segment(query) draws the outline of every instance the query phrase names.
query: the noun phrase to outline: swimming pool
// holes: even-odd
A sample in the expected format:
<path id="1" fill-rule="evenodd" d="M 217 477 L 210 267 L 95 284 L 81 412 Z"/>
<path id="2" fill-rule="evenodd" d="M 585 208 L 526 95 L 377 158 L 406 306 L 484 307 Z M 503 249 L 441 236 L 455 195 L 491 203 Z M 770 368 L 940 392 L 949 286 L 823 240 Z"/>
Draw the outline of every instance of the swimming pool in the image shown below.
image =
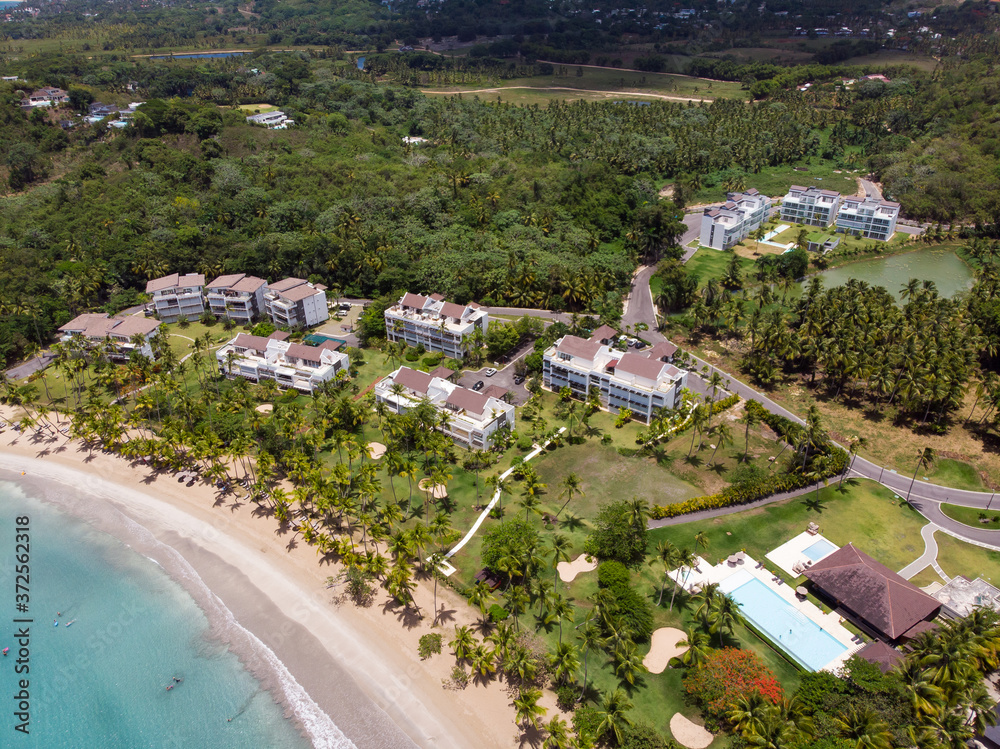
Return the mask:
<path id="1" fill-rule="evenodd" d="M 303 341 L 306 345 L 317 346 L 327 341 L 331 341 L 339 343 L 343 347 L 347 345 L 347 341 L 343 339 L 337 338 L 323 334 L 314 333 L 305 337 Z"/>
<path id="2" fill-rule="evenodd" d="M 737 572 L 721 582 L 719 590 L 730 595 L 740 606 L 744 617 L 798 663 L 811 671 L 818 671 L 845 652 L 848 648 L 795 608 L 746 569 Z"/>
<path id="3" fill-rule="evenodd" d="M 825 539 L 821 538 L 808 547 L 803 550 L 803 554 L 814 562 L 818 561 L 827 556 L 831 553 L 837 550 L 838 547 Z"/>

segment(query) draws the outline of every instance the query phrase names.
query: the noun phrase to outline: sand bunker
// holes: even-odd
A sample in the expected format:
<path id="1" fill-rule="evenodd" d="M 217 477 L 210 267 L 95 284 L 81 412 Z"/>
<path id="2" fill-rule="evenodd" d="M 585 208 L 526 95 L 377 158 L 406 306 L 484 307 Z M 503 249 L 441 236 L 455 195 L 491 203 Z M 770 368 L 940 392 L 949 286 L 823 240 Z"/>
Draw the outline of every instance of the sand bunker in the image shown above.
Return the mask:
<path id="1" fill-rule="evenodd" d="M 561 580 L 568 583 L 573 581 L 577 575 L 594 570 L 598 564 L 597 559 L 592 557 L 590 561 L 587 560 L 587 556 L 582 554 L 571 562 L 560 562 L 557 566 L 558 572 Z"/>
<path id="2" fill-rule="evenodd" d="M 436 499 L 442 499 L 448 496 L 447 487 L 442 484 L 433 485 L 433 488 L 431 489 L 432 484 L 430 478 L 425 478 L 418 483 L 418 487 L 423 491 L 427 491 L 430 490 L 432 497 Z"/>
<path id="3" fill-rule="evenodd" d="M 704 728 L 692 722 L 680 713 L 676 713 L 670 720 L 670 729 L 673 736 L 676 741 L 689 749 L 704 749 L 712 743 L 714 736 Z"/>
<path id="4" fill-rule="evenodd" d="M 670 627 L 664 627 L 656 630 L 652 634 L 650 651 L 643 660 L 643 664 L 651 673 L 658 674 L 663 672 L 671 659 L 681 655 L 687 650 L 687 646 L 680 646 L 676 644 L 687 639 L 684 632 L 678 629 Z"/>
<path id="5" fill-rule="evenodd" d="M 273 405 L 268 403 L 266 404 L 262 404 L 256 407 L 256 411 L 260 413 L 267 414 L 273 412 Z"/>
<path id="6" fill-rule="evenodd" d="M 385 445 L 377 442 L 372 442 L 368 444 L 368 451 L 371 459 L 376 460 L 380 459 L 386 453 L 387 449 Z"/>

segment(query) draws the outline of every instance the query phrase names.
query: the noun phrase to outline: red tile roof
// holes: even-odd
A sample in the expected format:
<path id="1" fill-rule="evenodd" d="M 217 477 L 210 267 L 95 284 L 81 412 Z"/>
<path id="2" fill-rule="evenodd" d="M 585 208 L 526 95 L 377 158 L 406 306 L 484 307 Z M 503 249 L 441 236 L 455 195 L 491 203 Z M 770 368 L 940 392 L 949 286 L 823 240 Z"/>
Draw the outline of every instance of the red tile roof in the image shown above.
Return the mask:
<path id="1" fill-rule="evenodd" d="M 393 379 L 393 383 L 402 385 L 406 388 L 418 394 L 426 394 L 431 383 L 432 378 L 429 374 L 406 367 L 401 367 L 396 375 Z"/>
<path id="2" fill-rule="evenodd" d="M 488 403 L 489 399 L 486 395 L 462 387 L 458 387 L 446 398 L 446 403 L 460 409 L 463 409 L 471 414 L 480 415 L 484 414 Z"/>

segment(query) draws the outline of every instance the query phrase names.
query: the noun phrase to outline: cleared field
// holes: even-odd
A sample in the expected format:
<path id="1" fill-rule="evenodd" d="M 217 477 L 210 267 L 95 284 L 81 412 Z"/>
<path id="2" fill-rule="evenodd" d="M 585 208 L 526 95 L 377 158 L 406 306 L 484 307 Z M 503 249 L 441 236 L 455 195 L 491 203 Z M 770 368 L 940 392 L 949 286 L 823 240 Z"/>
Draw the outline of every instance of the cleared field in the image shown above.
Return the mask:
<path id="1" fill-rule="evenodd" d="M 897 50 L 881 50 L 872 54 L 850 58 L 844 61 L 844 65 L 908 65 L 927 72 L 933 72 L 938 65 L 938 61 L 933 57 Z"/>
<path id="2" fill-rule="evenodd" d="M 587 98 L 597 100 L 645 95 L 654 98 L 702 99 L 729 98 L 747 99 L 747 92 L 736 82 L 713 81 L 685 76 L 566 65 L 557 67 L 553 75 L 514 79 L 501 82 L 494 86 L 475 85 L 439 87 L 429 86 L 424 93 L 442 95 L 474 93 L 484 98 L 500 96 L 506 101 L 524 100 L 516 103 L 536 103 L 542 100 Z"/>

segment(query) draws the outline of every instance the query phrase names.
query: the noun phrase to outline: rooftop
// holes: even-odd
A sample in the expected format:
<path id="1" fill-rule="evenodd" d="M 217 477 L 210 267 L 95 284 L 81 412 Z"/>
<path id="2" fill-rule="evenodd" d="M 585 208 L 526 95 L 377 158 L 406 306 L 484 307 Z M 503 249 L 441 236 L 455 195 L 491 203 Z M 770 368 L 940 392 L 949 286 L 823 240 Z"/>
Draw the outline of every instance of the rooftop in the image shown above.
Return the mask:
<path id="1" fill-rule="evenodd" d="M 150 280 L 147 284 L 146 293 L 152 293 L 173 288 L 199 286 L 204 286 L 205 282 L 204 274 L 187 274 L 181 277 L 178 273 L 174 273 L 167 276 Z"/>
<path id="2" fill-rule="evenodd" d="M 406 367 L 401 367 L 396 375 L 393 379 L 394 384 L 399 384 L 412 391 L 421 394 L 427 393 L 433 378 L 429 374 Z"/>
<path id="3" fill-rule="evenodd" d="M 588 360 L 592 360 L 599 352 L 602 346 L 601 341 L 589 340 L 585 340 L 576 336 L 570 335 L 565 335 L 556 345 L 556 350 L 561 353 L 569 354 L 570 356 L 577 357 Z"/>
<path id="4" fill-rule="evenodd" d="M 627 373 L 640 377 L 654 381 L 658 379 L 662 370 L 666 365 L 657 359 L 650 359 L 638 354 L 632 353 L 625 353 L 616 366 L 616 374 Z"/>

